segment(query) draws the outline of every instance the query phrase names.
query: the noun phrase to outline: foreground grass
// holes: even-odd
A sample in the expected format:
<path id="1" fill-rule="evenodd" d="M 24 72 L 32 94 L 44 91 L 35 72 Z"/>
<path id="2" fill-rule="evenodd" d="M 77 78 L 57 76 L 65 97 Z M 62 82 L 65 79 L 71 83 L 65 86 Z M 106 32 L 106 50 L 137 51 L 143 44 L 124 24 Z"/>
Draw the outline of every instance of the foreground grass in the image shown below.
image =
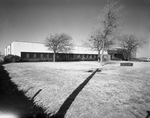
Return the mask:
<path id="1" fill-rule="evenodd" d="M 76 98 L 67 112 L 65 118 L 100 118 L 98 117 L 105 118 L 145 118 L 147 110 L 150 110 L 150 63 L 144 63 L 138 62 L 134 63 L 134 67 L 120 67 L 119 64 L 112 64 L 104 66 L 102 73 L 97 72 L 91 80 L 79 94 Z M 57 63 L 47 62 L 42 63 L 14 63 L 5 65 L 6 70 L 9 72 L 13 82 L 17 84 L 19 89 L 25 91 L 27 96 L 32 97 L 39 89 L 43 89 L 42 90 L 35 99 L 35 102 L 46 110 L 47 113 L 55 114 L 69 95 L 91 74 L 86 71 L 93 69 L 93 70 L 99 67 L 99 64 L 96 62 L 61 62 Z"/>
<path id="2" fill-rule="evenodd" d="M 12 116 L 9 114 L 11 114 L 16 118 L 47 118 L 48 115 L 46 115 L 41 107 L 37 107 L 33 102 L 33 100 L 29 100 L 24 94 L 22 91 L 18 91 L 17 86 L 12 82 L 10 76 L 9 78 L 9 73 L 7 73 L 7 72 L 1 64 L 0 66 L 0 118 L 9 118 Z M 6 115 L 10 115 L 10 116 L 6 116 Z"/>

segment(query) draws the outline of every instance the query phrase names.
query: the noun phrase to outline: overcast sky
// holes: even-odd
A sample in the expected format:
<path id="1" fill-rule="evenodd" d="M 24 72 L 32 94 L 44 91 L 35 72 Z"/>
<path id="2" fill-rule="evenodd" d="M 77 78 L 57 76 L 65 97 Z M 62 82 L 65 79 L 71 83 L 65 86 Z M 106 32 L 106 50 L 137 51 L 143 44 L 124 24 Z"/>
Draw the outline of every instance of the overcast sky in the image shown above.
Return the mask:
<path id="1" fill-rule="evenodd" d="M 90 35 L 93 30 L 100 27 L 100 23 L 98 18 L 102 10 L 106 4 L 106 0 L 0 0 L 0 51 L 3 52 L 5 47 L 14 41 L 42 42 L 43 42 L 48 34 L 59 33 L 63 32 L 69 34 L 73 38 L 75 45 L 81 45 L 82 41 L 87 39 Z M 127 32 L 136 34 L 138 37 L 142 37 L 150 39 L 150 36 L 148 31 L 148 27 L 150 23 L 150 6 L 148 6 L 148 0 L 117 0 L 127 9 L 128 13 L 127 21 L 123 29 L 123 32 L 127 33 Z M 150 57 L 150 46 L 145 46 L 144 50 L 148 50 L 148 53 L 143 53 L 144 57 L 146 55 Z"/>

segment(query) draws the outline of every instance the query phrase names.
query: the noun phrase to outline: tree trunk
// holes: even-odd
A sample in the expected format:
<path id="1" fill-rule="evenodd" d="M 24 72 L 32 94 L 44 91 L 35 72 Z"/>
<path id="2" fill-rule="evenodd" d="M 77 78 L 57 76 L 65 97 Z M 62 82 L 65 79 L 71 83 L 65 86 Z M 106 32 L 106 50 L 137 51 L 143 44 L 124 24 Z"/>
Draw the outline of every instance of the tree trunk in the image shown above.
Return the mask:
<path id="1" fill-rule="evenodd" d="M 122 53 L 125 61 L 128 61 L 129 54 L 127 50 L 123 50 Z"/>
<path id="2" fill-rule="evenodd" d="M 127 61 L 131 60 L 130 59 L 130 55 L 131 55 L 130 51 L 127 51 Z"/>
<path id="3" fill-rule="evenodd" d="M 53 57 L 53 62 L 55 62 L 56 52 L 54 52 Z"/>
<path id="4" fill-rule="evenodd" d="M 100 50 L 98 50 L 98 62 L 100 62 Z"/>
<path id="5" fill-rule="evenodd" d="M 102 67 L 103 65 L 103 57 L 104 49 L 102 47 L 101 60 L 100 58 L 101 63 L 100 61 Z"/>
<path id="6" fill-rule="evenodd" d="M 104 47 L 104 40 L 106 37 L 103 39 L 102 45 L 102 49 L 101 56 L 101 66 L 103 66 L 103 59 Z"/>
<path id="7" fill-rule="evenodd" d="M 128 56 L 128 60 L 129 62 L 131 58 L 131 54 L 129 52 Z"/>

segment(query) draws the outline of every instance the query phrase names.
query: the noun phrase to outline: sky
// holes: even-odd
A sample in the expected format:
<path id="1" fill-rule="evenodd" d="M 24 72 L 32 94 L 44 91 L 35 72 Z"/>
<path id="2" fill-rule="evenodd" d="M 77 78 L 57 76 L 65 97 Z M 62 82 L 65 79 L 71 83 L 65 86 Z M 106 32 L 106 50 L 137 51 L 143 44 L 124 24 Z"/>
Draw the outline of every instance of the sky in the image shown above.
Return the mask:
<path id="1" fill-rule="evenodd" d="M 81 45 L 91 34 L 95 29 L 100 28 L 100 22 L 99 17 L 101 12 L 106 4 L 106 0 L 0 0 L 0 51 L 4 54 L 4 48 L 14 41 L 40 42 L 44 42 L 44 41 L 48 34 L 61 33 L 66 33 L 70 35 L 73 39 L 74 45 Z M 150 57 L 150 31 L 147 30 L 150 29 L 150 7 L 148 0 L 118 0 L 124 7 L 127 11 L 126 21 L 121 31 L 125 33 L 135 34 L 138 37 L 149 40 L 149 43 L 142 49 L 140 49 L 140 56 Z"/>

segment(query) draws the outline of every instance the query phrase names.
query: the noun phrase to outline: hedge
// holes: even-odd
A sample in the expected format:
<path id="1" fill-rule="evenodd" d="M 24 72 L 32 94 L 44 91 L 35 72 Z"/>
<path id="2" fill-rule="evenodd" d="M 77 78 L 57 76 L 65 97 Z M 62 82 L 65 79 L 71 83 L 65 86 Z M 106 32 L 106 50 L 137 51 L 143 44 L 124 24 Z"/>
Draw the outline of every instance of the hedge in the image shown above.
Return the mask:
<path id="1" fill-rule="evenodd" d="M 5 56 L 4 58 L 4 62 L 8 63 L 15 62 L 20 62 L 22 60 L 21 57 L 20 57 L 16 55 L 10 55 L 12 54 Z"/>

